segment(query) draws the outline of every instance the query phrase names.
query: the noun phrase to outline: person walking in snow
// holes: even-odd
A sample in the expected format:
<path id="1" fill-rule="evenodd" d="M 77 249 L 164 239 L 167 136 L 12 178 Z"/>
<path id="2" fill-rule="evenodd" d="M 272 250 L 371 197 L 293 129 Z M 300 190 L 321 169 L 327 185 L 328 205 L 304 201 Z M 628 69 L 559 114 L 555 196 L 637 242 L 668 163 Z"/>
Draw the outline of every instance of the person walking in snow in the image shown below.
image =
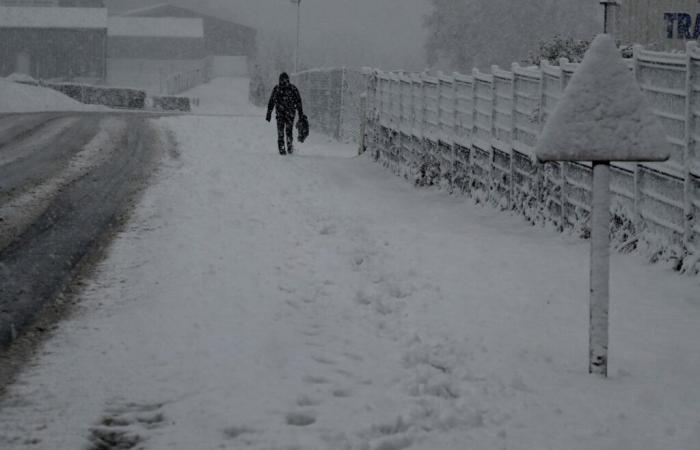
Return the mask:
<path id="1" fill-rule="evenodd" d="M 298 113 L 299 118 L 304 117 L 301 97 L 297 87 L 292 84 L 287 73 L 282 73 L 279 78 L 279 84 L 275 86 L 269 99 L 266 120 L 270 123 L 272 115 L 272 110 L 276 109 L 276 116 L 278 132 L 278 147 L 281 155 L 289 154 L 293 154 L 293 133 L 295 114 Z M 286 150 L 285 147 L 285 137 L 286 139 Z"/>

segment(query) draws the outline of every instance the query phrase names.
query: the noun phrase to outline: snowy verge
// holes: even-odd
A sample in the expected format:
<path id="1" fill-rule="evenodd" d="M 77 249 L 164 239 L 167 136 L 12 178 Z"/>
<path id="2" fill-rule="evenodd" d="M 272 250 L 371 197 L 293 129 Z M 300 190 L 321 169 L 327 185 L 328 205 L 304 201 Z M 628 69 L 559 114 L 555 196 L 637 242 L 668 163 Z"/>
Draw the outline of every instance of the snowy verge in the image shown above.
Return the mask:
<path id="1" fill-rule="evenodd" d="M 73 112 L 88 111 L 104 111 L 104 107 L 95 106 L 82 104 L 52 89 L 48 88 L 17 83 L 4 78 L 0 78 L 0 113 L 52 112 L 59 111 L 69 111 Z"/>
<path id="2" fill-rule="evenodd" d="M 0 447 L 9 449 L 99 448 L 100 439 L 110 439 L 114 446 L 160 449 L 447 450 L 462 449 L 687 450 L 699 442 L 697 375 L 700 371 L 697 282 L 620 255 L 613 255 L 613 294 L 611 322 L 611 379 L 604 381 L 587 374 L 587 243 L 549 230 L 523 227 L 521 221 L 442 192 L 419 190 L 387 174 L 367 157 L 353 157 L 357 148 L 314 137 L 291 158 L 276 155 L 276 128 L 258 117 L 186 117 L 165 118 L 156 122 L 178 142 L 179 152 L 172 155 L 134 212 L 134 217 L 84 291 L 83 311 L 64 325 L 9 393 L 0 410 Z"/>
<path id="3" fill-rule="evenodd" d="M 471 159 L 467 162 L 458 158 L 450 165 L 435 149 L 414 151 L 397 140 L 397 135 L 379 126 L 378 138 L 371 140 L 368 150 L 378 164 L 419 187 L 440 189 L 452 193 L 461 193 L 473 199 L 476 204 L 495 206 L 500 210 L 520 215 L 531 225 L 550 226 L 559 231 L 586 239 L 590 238 L 590 208 L 589 203 L 592 172 L 590 163 L 561 162 L 540 164 L 531 159 L 526 162 L 513 160 L 514 168 L 513 173 L 504 173 L 502 168 L 493 172 L 500 176 L 494 176 L 483 168 L 483 156 L 481 162 Z M 614 194 L 612 204 L 613 219 L 610 226 L 613 247 L 624 253 L 635 252 L 641 254 L 650 262 L 664 264 L 681 273 L 693 276 L 700 275 L 700 252 L 697 245 L 684 245 L 671 220 L 669 226 L 661 227 L 649 220 L 635 221 L 629 195 Z M 626 186 L 632 182 L 633 176 L 613 163 L 612 187 Z M 564 184 L 566 188 L 562 190 L 562 170 L 568 173 Z M 667 214 L 662 209 L 657 214 Z M 472 154 L 478 154 L 473 147 Z"/>
<path id="4" fill-rule="evenodd" d="M 216 78 L 210 82 L 197 87 L 178 95 L 178 97 L 189 97 L 197 100 L 191 111 L 195 114 L 230 115 L 247 115 L 264 116 L 264 110 L 250 104 L 247 99 L 249 84 L 249 78 Z"/>

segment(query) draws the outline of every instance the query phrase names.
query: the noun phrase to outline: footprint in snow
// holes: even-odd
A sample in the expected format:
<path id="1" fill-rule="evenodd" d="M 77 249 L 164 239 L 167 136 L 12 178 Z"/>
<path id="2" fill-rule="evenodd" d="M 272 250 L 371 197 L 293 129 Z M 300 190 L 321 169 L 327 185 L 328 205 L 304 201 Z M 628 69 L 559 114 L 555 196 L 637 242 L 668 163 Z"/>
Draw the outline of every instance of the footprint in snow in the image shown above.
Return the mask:
<path id="1" fill-rule="evenodd" d="M 348 398 L 352 396 L 352 392 L 350 389 L 346 388 L 339 387 L 337 388 L 332 389 L 331 394 L 336 398 Z"/>
<path id="2" fill-rule="evenodd" d="M 318 399 L 307 395 L 303 395 L 298 398 L 296 402 L 297 406 L 302 407 L 302 408 L 307 407 L 316 406 L 320 404 L 322 402 Z"/>
<path id="3" fill-rule="evenodd" d="M 302 380 L 304 383 L 311 384 L 329 384 L 330 380 L 328 378 L 321 376 L 307 375 L 305 376 L 304 376 Z"/>
<path id="4" fill-rule="evenodd" d="M 223 430 L 223 433 L 226 439 L 233 440 L 245 435 L 255 434 L 257 431 L 249 427 L 243 426 L 232 426 Z"/>
<path id="5" fill-rule="evenodd" d="M 109 408 L 98 424 L 90 429 L 90 434 L 89 438 L 90 444 L 89 450 L 132 449 L 145 442 L 148 431 L 163 426 L 166 418 L 161 411 L 163 404 L 146 404 L 128 403 L 122 406 L 117 406 Z"/>
<path id="6" fill-rule="evenodd" d="M 346 352 L 342 354 L 344 355 L 343 356 L 356 362 L 361 362 L 363 361 L 363 357 L 354 353 Z"/>
<path id="7" fill-rule="evenodd" d="M 292 412 L 287 414 L 285 418 L 287 425 L 293 426 L 304 427 L 311 425 L 315 423 L 317 419 L 315 414 L 307 412 Z"/>
<path id="8" fill-rule="evenodd" d="M 327 365 L 336 365 L 337 363 L 329 358 L 326 357 L 321 355 L 312 355 L 311 359 L 320 364 Z"/>

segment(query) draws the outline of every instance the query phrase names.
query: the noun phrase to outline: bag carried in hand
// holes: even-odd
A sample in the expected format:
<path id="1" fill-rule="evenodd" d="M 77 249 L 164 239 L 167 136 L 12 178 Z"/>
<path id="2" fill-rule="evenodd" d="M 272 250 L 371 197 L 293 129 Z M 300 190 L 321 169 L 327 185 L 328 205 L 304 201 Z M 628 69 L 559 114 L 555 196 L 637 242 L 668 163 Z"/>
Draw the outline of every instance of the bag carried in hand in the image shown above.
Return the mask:
<path id="1" fill-rule="evenodd" d="M 298 120 L 296 125 L 298 136 L 297 135 L 298 141 L 303 143 L 309 135 L 309 124 L 308 119 L 306 115 L 301 115 Z"/>

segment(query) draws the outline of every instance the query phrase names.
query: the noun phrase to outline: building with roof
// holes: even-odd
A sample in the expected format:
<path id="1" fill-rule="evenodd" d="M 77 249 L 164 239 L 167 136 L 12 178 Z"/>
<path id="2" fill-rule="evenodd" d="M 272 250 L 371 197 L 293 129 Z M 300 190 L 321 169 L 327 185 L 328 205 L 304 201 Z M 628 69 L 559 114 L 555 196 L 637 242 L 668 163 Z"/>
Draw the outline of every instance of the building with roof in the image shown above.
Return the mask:
<path id="1" fill-rule="evenodd" d="M 204 39 L 204 45 L 209 55 L 232 56 L 254 56 L 256 52 L 256 39 L 257 31 L 253 28 L 218 18 L 189 9 L 166 3 L 156 5 L 129 11 L 120 14 L 125 17 L 182 18 L 196 18 L 202 20 Z"/>
<path id="2" fill-rule="evenodd" d="M 107 11 L 103 0 L 0 0 L 0 76 L 6 76 L 15 72 L 23 73 L 40 79 L 73 79 L 78 78 L 103 79 L 106 73 L 107 29 Z"/>
<path id="3" fill-rule="evenodd" d="M 108 83 L 112 85 L 129 85 L 160 92 L 169 91 L 166 87 L 169 80 L 178 75 L 195 80 L 204 80 L 219 76 L 246 76 L 248 72 L 248 58 L 254 55 L 256 31 L 251 28 L 202 14 L 195 11 L 166 4 L 161 4 L 108 17 Z"/>

